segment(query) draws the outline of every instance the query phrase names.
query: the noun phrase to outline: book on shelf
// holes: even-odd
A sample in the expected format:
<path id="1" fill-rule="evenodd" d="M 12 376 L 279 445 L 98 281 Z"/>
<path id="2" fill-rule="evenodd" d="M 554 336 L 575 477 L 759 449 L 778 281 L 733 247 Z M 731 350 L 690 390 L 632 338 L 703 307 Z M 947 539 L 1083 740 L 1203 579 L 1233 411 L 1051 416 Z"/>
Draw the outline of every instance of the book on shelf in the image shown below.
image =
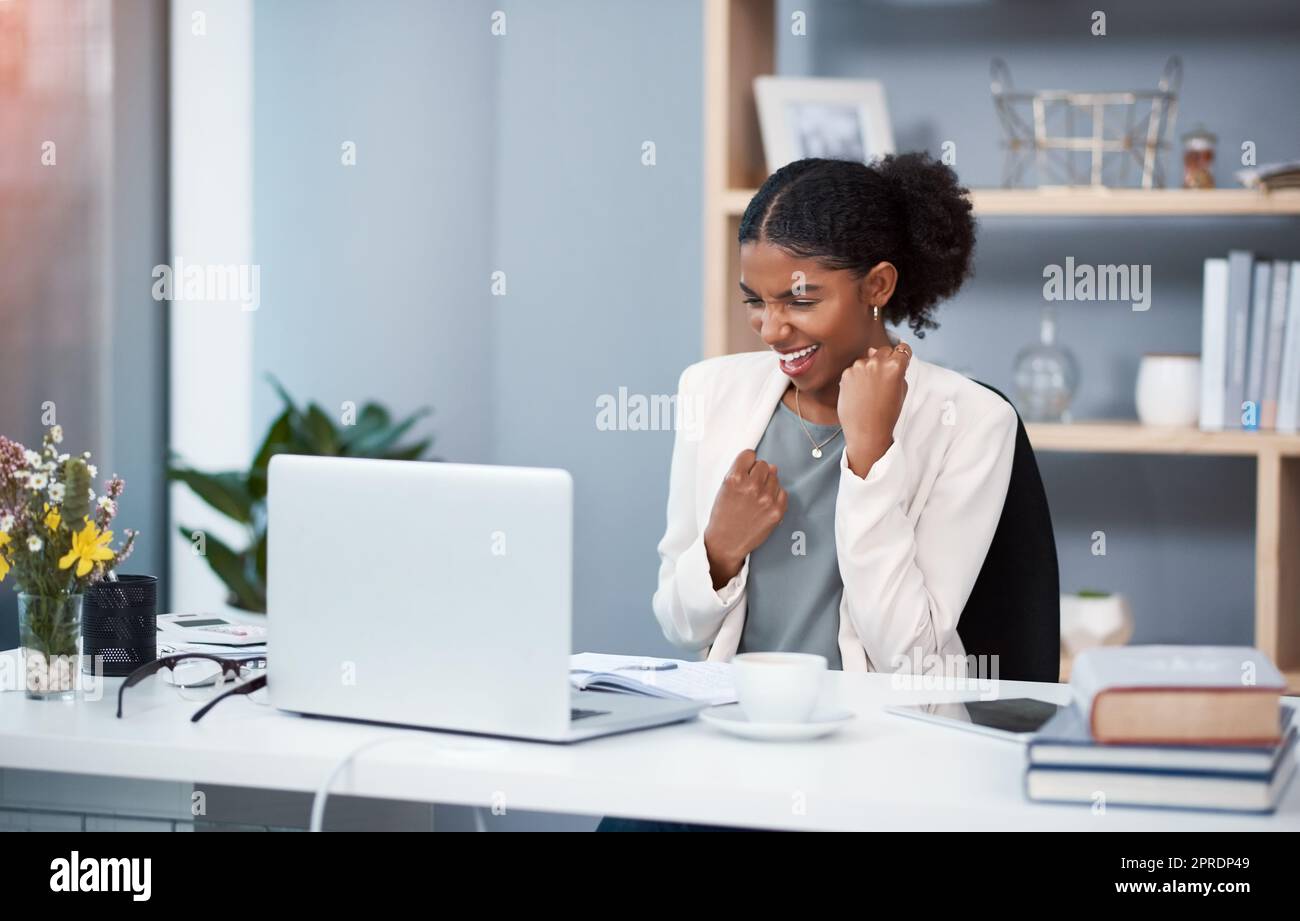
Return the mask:
<path id="1" fill-rule="evenodd" d="M 1202 343 L 1200 428 L 1204 430 L 1220 430 L 1224 427 L 1225 411 L 1227 302 L 1227 259 L 1211 257 L 1204 262 L 1202 317 Z"/>
<path id="2" fill-rule="evenodd" d="M 1256 188 L 1266 191 L 1285 189 L 1300 188 L 1300 159 L 1285 162 L 1265 164 L 1237 171 L 1236 177 L 1246 188 Z"/>
<path id="3" fill-rule="evenodd" d="M 1242 429 L 1242 405 L 1246 397 L 1246 366 L 1251 298 L 1253 254 L 1247 251 L 1235 250 L 1228 253 L 1227 317 L 1226 346 L 1227 358 L 1224 427 L 1228 429 Z"/>
<path id="4" fill-rule="evenodd" d="M 1284 336 L 1280 366 L 1276 428 L 1282 432 L 1295 433 L 1300 427 L 1300 261 L 1291 263 Z"/>
<path id="5" fill-rule="evenodd" d="M 1256 260 L 1254 264 L 1251 291 L 1250 326 L 1248 352 L 1246 366 L 1244 400 L 1254 402 L 1254 427 L 1263 429 L 1262 418 L 1263 386 L 1267 324 L 1271 305 L 1272 288 L 1271 284 L 1272 262 L 1268 260 Z"/>
<path id="6" fill-rule="evenodd" d="M 1291 266 L 1288 262 L 1279 260 L 1272 263 L 1269 305 L 1269 319 L 1265 333 L 1266 341 L 1260 414 L 1261 428 L 1274 431 L 1277 427 L 1278 398 L 1283 352 L 1283 343 L 1286 327 L 1289 285 Z"/>
<path id="7" fill-rule="evenodd" d="M 1234 250 L 1226 257 L 1205 260 L 1202 299 L 1202 362 L 1200 428 L 1209 431 L 1243 428 L 1295 433 L 1300 422 L 1300 261 L 1256 259 L 1249 251 Z"/>

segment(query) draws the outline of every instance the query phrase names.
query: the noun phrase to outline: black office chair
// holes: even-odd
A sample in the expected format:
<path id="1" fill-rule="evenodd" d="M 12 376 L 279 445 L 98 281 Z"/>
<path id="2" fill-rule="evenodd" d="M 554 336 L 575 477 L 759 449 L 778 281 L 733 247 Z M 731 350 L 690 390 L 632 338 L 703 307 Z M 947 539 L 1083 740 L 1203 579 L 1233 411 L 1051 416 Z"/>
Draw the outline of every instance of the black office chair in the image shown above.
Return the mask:
<path id="1" fill-rule="evenodd" d="M 968 656 L 998 656 L 998 679 L 1058 682 L 1060 663 L 1060 596 L 1058 563 L 1049 508 L 1035 457 L 1024 427 L 1017 412 L 1016 444 L 1010 481 L 1000 520 L 978 577 L 956 628 Z M 981 384 L 1005 400 L 1005 394 L 986 384 Z"/>

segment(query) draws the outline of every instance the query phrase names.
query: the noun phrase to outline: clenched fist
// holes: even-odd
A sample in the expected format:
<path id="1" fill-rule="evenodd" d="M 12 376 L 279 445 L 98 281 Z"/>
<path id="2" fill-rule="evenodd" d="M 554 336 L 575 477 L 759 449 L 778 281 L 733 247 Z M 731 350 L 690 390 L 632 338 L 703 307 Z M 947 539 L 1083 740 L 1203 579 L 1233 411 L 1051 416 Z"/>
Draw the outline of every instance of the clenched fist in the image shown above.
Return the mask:
<path id="1" fill-rule="evenodd" d="M 738 574 L 747 556 L 764 542 L 784 516 L 788 500 L 786 492 L 779 484 L 776 467 L 758 459 L 754 450 L 746 449 L 739 454 L 725 478 L 715 500 L 704 534 L 704 541 L 714 588 L 718 590 Z"/>
<path id="2" fill-rule="evenodd" d="M 848 465 L 858 477 L 864 477 L 874 464 L 887 451 L 893 440 L 893 430 L 898 420 L 907 390 L 905 373 L 912 354 L 905 342 L 895 347 L 871 348 L 866 357 L 853 362 L 841 375 L 837 414 L 843 429 Z"/>

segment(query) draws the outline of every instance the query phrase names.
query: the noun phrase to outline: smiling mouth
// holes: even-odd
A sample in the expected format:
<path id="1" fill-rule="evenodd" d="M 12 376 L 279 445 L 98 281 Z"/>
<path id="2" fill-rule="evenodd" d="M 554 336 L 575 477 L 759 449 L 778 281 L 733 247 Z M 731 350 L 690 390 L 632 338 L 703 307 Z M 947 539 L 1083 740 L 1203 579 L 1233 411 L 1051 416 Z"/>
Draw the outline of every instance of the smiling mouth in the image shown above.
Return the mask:
<path id="1" fill-rule="evenodd" d="M 820 350 L 820 345 L 816 344 L 788 352 L 777 352 L 783 372 L 791 376 L 796 376 L 806 372 L 815 360 Z"/>

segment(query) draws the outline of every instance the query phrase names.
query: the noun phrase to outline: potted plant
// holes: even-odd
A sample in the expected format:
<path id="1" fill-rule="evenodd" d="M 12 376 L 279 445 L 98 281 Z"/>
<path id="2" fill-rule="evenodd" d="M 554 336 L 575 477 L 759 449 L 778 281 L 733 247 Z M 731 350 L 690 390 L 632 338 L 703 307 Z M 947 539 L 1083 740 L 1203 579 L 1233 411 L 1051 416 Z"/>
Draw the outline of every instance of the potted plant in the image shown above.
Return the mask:
<path id="1" fill-rule="evenodd" d="M 0 582 L 12 575 L 19 596 L 18 621 L 27 696 L 36 699 L 70 698 L 76 693 L 75 680 L 79 671 L 82 596 L 86 589 L 109 574 L 131 554 L 137 532 L 128 529 L 120 548 L 113 550 L 114 533 L 110 528 L 125 484 L 117 475 L 105 482 L 105 493 L 97 497 L 91 484 L 97 473 L 89 451 L 75 458 L 58 450 L 64 434 L 56 424 L 46 432 L 40 453 L 0 435 Z"/>
<path id="2" fill-rule="evenodd" d="M 1090 589 L 1084 589 L 1075 594 L 1062 593 L 1060 605 L 1060 634 L 1063 653 L 1070 658 L 1091 647 L 1125 645 L 1131 639 L 1134 629 L 1134 620 L 1129 602 L 1125 595 Z"/>
<path id="3" fill-rule="evenodd" d="M 421 459 L 432 445 L 432 439 L 400 444 L 417 421 L 431 411 L 425 407 L 396 423 L 386 408 L 371 401 L 352 413 L 343 413 L 338 424 L 315 402 L 301 409 L 278 381 L 269 377 L 284 407 L 267 431 L 247 471 L 202 472 L 182 465 L 172 465 L 169 478 L 184 483 L 204 502 L 242 527 L 246 534 L 242 547 L 232 547 L 208 533 L 182 525 L 180 534 L 200 548 L 202 556 L 227 589 L 229 605 L 255 614 L 266 612 L 267 538 L 267 473 L 270 459 L 277 454 L 354 457 L 408 460 Z"/>

